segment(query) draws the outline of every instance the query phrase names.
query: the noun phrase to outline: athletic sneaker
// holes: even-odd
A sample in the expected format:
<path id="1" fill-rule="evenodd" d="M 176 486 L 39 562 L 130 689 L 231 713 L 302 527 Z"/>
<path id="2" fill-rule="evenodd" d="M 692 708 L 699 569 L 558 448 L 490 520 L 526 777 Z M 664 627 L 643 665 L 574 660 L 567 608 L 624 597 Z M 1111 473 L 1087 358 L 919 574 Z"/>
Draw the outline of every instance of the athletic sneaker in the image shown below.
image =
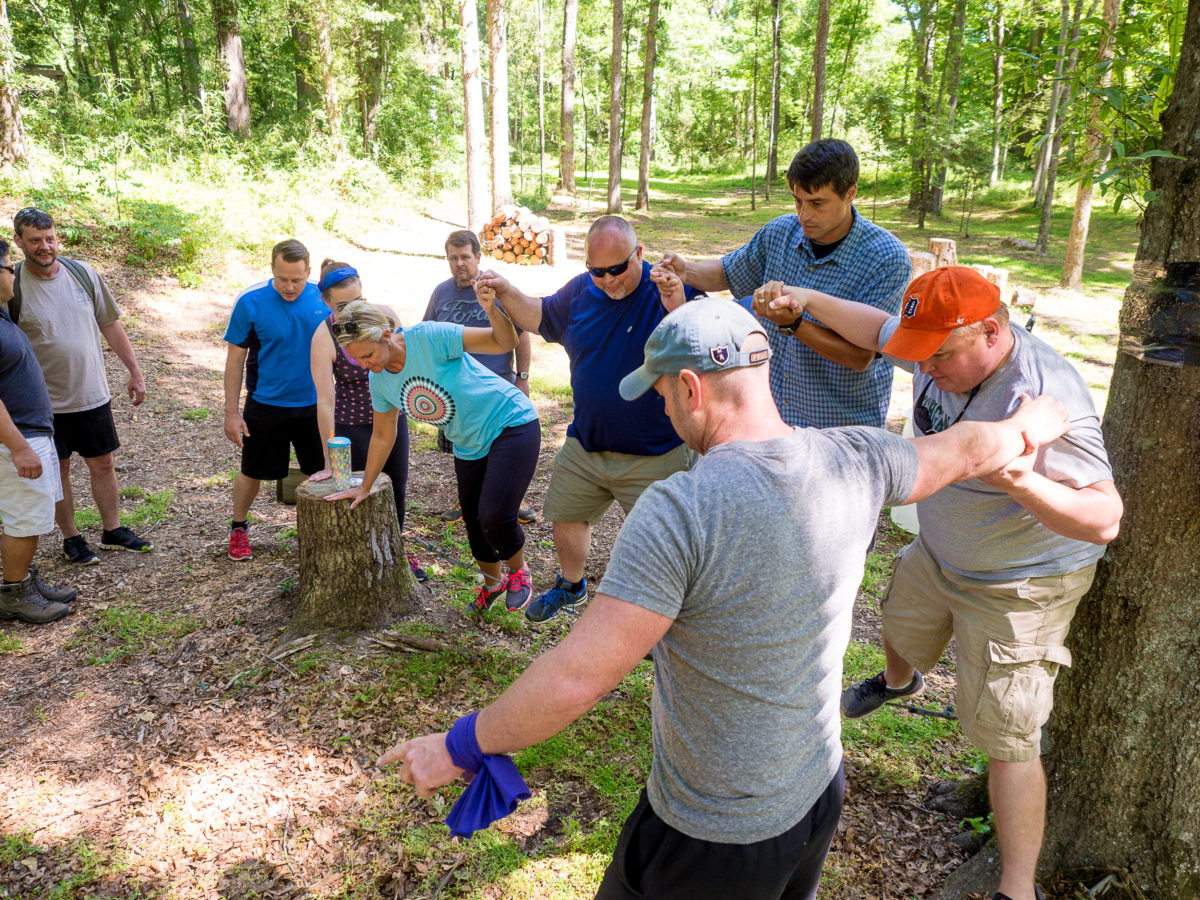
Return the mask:
<path id="1" fill-rule="evenodd" d="M 528 604 L 525 613 L 527 620 L 532 624 L 541 625 L 557 617 L 560 611 L 564 610 L 571 615 L 577 615 L 588 602 L 586 577 L 581 580 L 579 590 L 573 591 L 567 589 L 567 583 L 560 574 L 556 578 L 555 586 Z"/>
<path id="2" fill-rule="evenodd" d="M 923 692 L 924 682 L 920 672 L 914 670 L 913 680 L 906 686 L 898 689 L 887 686 L 884 672 L 846 688 L 841 696 L 841 711 L 848 718 L 859 718 L 875 711 L 887 701 L 907 697 L 914 697 Z"/>
<path id="3" fill-rule="evenodd" d="M 490 605 L 502 596 L 505 592 L 505 584 L 503 581 L 498 587 L 489 592 L 485 584 L 480 586 L 477 590 L 474 598 L 469 605 L 469 611 L 484 612 L 488 609 Z"/>
<path id="4" fill-rule="evenodd" d="M 43 624 L 62 618 L 71 612 L 71 608 L 65 604 L 49 601 L 40 594 L 34 586 L 32 577 L 28 576 L 20 583 L 0 585 L 0 619 L 15 619 L 34 624 Z"/>
<path id="5" fill-rule="evenodd" d="M 253 553 L 249 540 L 247 527 L 231 527 L 228 548 L 228 556 L 232 559 L 238 561 L 252 559 Z"/>
<path id="6" fill-rule="evenodd" d="M 77 591 L 72 588 L 59 588 L 46 584 L 40 577 L 36 565 L 30 564 L 28 573 L 34 588 L 44 599 L 56 603 L 72 603 L 77 597 Z"/>
<path id="7" fill-rule="evenodd" d="M 91 549 L 82 535 L 77 535 L 64 540 L 63 545 L 64 556 L 73 563 L 80 565 L 90 565 L 99 563 L 99 558 Z"/>
<path id="8" fill-rule="evenodd" d="M 518 522 L 523 525 L 530 524 L 537 521 L 537 514 L 532 508 L 523 506 L 518 509 Z"/>
<path id="9" fill-rule="evenodd" d="M 414 578 L 419 582 L 425 582 L 428 578 L 426 571 L 420 567 L 417 557 L 411 553 L 406 555 L 407 561 Z"/>
<path id="10" fill-rule="evenodd" d="M 134 552 L 148 552 L 153 550 L 153 544 L 137 535 L 129 528 L 121 526 L 113 530 L 103 530 L 101 539 L 100 548 L 107 550 L 124 550 Z"/>
<path id="11" fill-rule="evenodd" d="M 517 571 L 510 571 L 504 584 L 506 591 L 506 607 L 508 611 L 513 612 L 519 611 L 525 608 L 529 602 L 531 595 L 531 580 L 527 564 Z"/>

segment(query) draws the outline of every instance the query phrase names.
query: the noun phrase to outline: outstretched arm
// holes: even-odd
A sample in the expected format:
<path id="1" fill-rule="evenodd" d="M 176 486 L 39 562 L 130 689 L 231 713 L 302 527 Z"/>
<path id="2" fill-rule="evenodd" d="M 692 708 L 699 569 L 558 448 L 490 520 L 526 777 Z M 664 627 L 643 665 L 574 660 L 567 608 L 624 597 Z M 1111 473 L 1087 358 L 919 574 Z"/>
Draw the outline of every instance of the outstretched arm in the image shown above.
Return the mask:
<path id="1" fill-rule="evenodd" d="M 785 285 L 780 282 L 770 282 L 755 292 L 755 311 L 762 315 L 773 313 L 793 317 L 806 312 L 853 345 L 873 352 L 879 349 L 879 332 L 890 317 L 887 313 L 873 306 L 832 296 L 815 290 Z"/>
<path id="2" fill-rule="evenodd" d="M 865 371 L 875 359 L 875 351 L 852 343 L 831 328 L 823 328 L 811 321 L 801 317 L 803 309 L 799 315 L 787 304 L 776 305 L 772 302 L 788 289 L 782 282 L 774 281 L 757 288 L 753 296 L 753 313 L 778 325 L 795 326 L 794 337 L 825 358 L 859 372 Z"/>
<path id="3" fill-rule="evenodd" d="M 491 328 L 463 327 L 463 344 L 466 351 L 474 353 L 507 353 L 518 346 L 517 332 L 513 322 L 506 313 L 497 303 L 497 292 L 488 284 L 481 285 L 476 285 L 476 294 L 480 305 L 488 316 Z"/>
<path id="4" fill-rule="evenodd" d="M 667 252 L 658 265 L 673 272 L 684 284 L 706 292 L 716 292 L 730 289 L 721 260 L 689 261 L 679 254 L 672 252 Z"/>
<path id="5" fill-rule="evenodd" d="M 1123 503 L 1113 481 L 1107 480 L 1078 488 L 1048 478 L 1032 469 L 1037 451 L 1028 451 L 995 472 L 983 477 L 983 482 L 1002 489 L 1051 531 L 1073 539 L 1105 545 L 1116 537 L 1123 512 Z"/>
<path id="6" fill-rule="evenodd" d="M 536 332 L 540 329 L 542 314 L 542 304 L 540 298 L 529 296 L 520 291 L 505 278 L 494 271 L 487 270 L 479 273 L 474 283 L 476 295 L 483 304 L 481 291 L 490 291 L 492 297 L 499 301 L 514 323 L 525 332 Z"/>

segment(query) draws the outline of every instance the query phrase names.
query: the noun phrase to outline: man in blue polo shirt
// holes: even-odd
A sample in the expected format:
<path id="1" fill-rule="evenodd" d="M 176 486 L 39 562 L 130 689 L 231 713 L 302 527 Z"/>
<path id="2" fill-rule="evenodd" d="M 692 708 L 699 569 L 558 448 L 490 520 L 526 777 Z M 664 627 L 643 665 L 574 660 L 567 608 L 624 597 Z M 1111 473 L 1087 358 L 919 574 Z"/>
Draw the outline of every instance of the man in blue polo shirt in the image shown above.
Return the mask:
<path id="1" fill-rule="evenodd" d="M 294 446 L 300 469 L 308 476 L 324 468 L 322 437 L 317 421 L 315 388 L 312 380 L 309 356 L 312 334 L 329 312 L 315 284 L 309 283 L 309 252 L 298 240 L 284 240 L 272 250 L 272 278 L 247 288 L 237 297 L 224 338 L 229 344 L 224 376 L 225 400 L 224 435 L 242 451 L 241 470 L 234 483 L 232 517 L 228 553 L 234 561 L 253 557 L 248 537 L 248 513 L 263 480 L 277 480 L 287 477 L 291 450 Z M 238 411 L 244 371 L 247 394 L 244 410 Z"/>
<path id="2" fill-rule="evenodd" d="M 751 312 L 750 294 L 771 280 L 874 306 L 893 316 L 899 313 L 901 296 L 911 277 L 911 264 L 906 248 L 895 236 L 861 216 L 853 207 L 860 165 L 852 147 L 843 140 L 825 139 L 806 144 L 793 159 L 786 176 L 797 212 L 774 219 L 758 231 L 748 244 L 716 260 L 693 262 L 669 252 L 661 262 L 688 285 L 707 291 L 729 290 Z M 870 352 L 855 347 L 805 314 L 782 326 L 768 320 L 763 322 L 773 354 L 770 374 L 771 390 L 782 417 L 790 426 L 821 427 L 886 424 L 893 368 Z"/>
<path id="3" fill-rule="evenodd" d="M 661 295 L 657 278 L 667 285 L 668 273 L 652 272 L 631 225 L 618 216 L 604 216 L 593 222 L 584 244 L 587 272 L 571 280 L 556 293 L 540 299 L 526 296 L 496 272 L 482 272 L 475 281 L 477 292 L 492 291 L 519 328 L 539 332 L 545 340 L 563 344 L 570 360 L 574 413 L 564 445 L 557 455 L 542 514 L 552 522 L 560 572 L 553 588 L 531 601 L 526 610 L 527 621 L 539 625 L 556 617 L 562 608 L 575 615 L 589 601 L 584 570 L 590 546 L 590 525 L 601 518 L 615 499 L 627 514 L 646 486 L 688 466 L 692 455 L 672 428 L 661 397 L 652 392 L 629 404 L 617 391 L 622 378 L 643 363 L 645 341 L 669 311 L 698 293 L 692 289 L 678 290 L 679 283 Z"/>

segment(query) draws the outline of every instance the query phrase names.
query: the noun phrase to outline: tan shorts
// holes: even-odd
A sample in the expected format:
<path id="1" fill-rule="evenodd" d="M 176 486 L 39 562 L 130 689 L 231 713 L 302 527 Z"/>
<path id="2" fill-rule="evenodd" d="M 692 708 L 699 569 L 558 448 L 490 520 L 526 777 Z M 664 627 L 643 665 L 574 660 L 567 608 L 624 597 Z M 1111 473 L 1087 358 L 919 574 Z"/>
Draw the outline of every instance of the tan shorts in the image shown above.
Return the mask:
<path id="1" fill-rule="evenodd" d="M 965 577 L 940 567 L 919 537 L 898 554 L 892 578 L 881 604 L 884 634 L 891 647 L 918 670 L 928 670 L 935 665 L 953 634 L 957 645 L 957 711 L 961 727 L 972 743 L 990 757 L 1004 761 L 1024 761 L 1039 757 L 1041 732 L 1052 708 L 1052 691 L 1059 667 L 1071 665 L 1071 654 L 1064 644 L 1077 604 L 1094 579 L 1095 565 L 1064 575 L 1038 577 L 996 582 Z"/>
<path id="2" fill-rule="evenodd" d="M 611 452 L 586 452 L 576 438 L 568 437 L 555 458 L 550 484 L 543 506 L 543 516 L 552 522 L 595 522 L 602 518 L 615 499 L 627 515 L 647 486 L 676 472 L 689 469 L 694 453 L 684 444 L 660 456 L 645 456 Z"/>
<path id="3" fill-rule="evenodd" d="M 8 447 L 0 444 L 0 518 L 3 522 L 3 534 L 16 538 L 40 536 L 53 530 L 55 525 L 55 505 L 62 497 L 60 466 L 53 439 L 49 436 L 34 436 L 26 439 L 41 461 L 43 471 L 38 479 L 29 479 L 19 476 Z"/>

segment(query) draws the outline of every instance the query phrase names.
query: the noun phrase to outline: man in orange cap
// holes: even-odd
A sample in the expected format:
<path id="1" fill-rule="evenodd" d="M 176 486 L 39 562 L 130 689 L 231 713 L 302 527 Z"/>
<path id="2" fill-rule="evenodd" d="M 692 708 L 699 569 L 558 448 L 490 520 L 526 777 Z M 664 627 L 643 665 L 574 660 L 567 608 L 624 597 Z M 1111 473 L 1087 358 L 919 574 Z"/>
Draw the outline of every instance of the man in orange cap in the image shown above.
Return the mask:
<path id="1" fill-rule="evenodd" d="M 755 313 L 790 321 L 803 310 L 858 346 L 879 351 L 894 365 L 914 372 L 914 432 L 919 436 L 943 431 L 961 420 L 1000 421 L 1012 413 L 1024 395 L 1048 394 L 1067 407 L 1072 429 L 1059 440 L 1027 452 L 994 474 L 947 486 L 917 505 L 921 535 L 898 555 L 892 579 L 881 606 L 887 669 L 843 692 L 842 709 L 847 718 L 867 715 L 888 700 L 916 696 L 924 687 L 920 671 L 935 665 L 953 634 L 957 645 L 957 711 L 964 733 L 990 758 L 989 786 L 1003 870 L 995 900 L 1033 900 L 1042 896 L 1034 881 L 1045 815 L 1045 780 L 1039 757 L 1041 730 L 1051 711 L 1053 684 L 1059 667 L 1072 662 L 1065 640 L 1076 605 L 1090 585 L 1105 544 L 1115 537 L 1123 508 L 1113 481 L 1091 395 L 1077 372 L 1051 347 L 1011 322 L 996 287 L 968 267 L 940 267 L 915 279 L 904 294 L 899 318 L 876 308 L 772 281 L 754 294 Z"/>

